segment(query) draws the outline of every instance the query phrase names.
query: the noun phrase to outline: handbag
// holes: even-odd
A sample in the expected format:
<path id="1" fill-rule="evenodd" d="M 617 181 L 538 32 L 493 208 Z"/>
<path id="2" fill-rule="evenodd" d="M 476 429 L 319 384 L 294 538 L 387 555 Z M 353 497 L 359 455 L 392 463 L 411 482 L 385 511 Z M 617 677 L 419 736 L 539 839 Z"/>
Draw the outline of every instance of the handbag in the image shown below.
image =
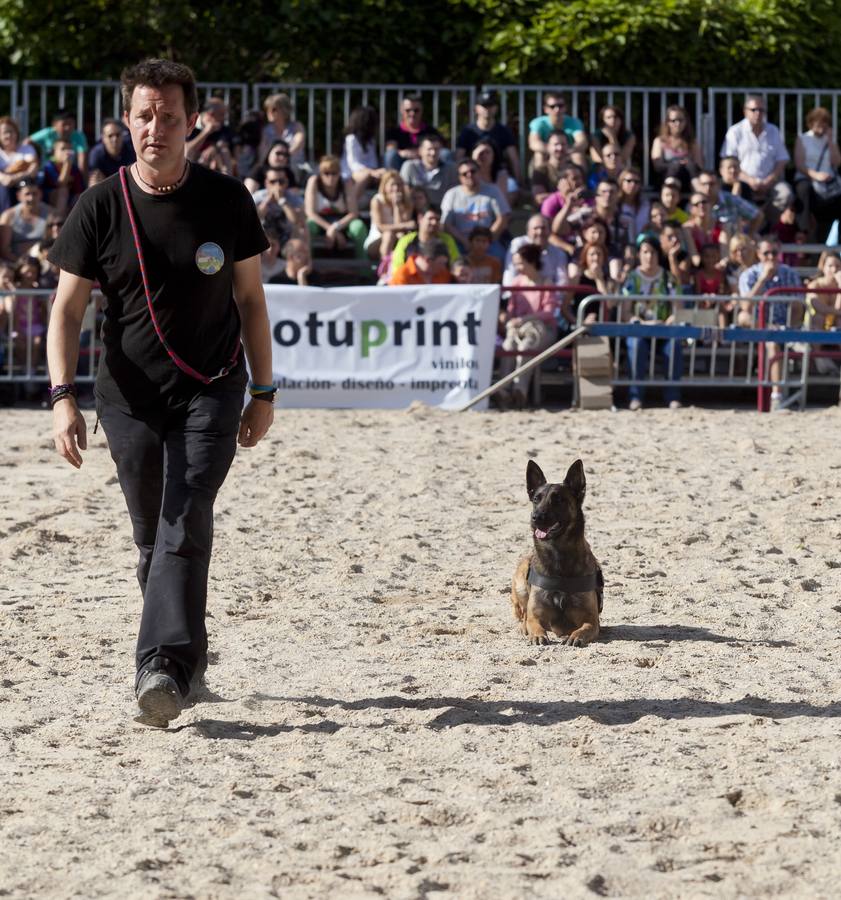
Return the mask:
<path id="1" fill-rule="evenodd" d="M 824 200 L 830 201 L 841 197 L 841 180 L 837 172 L 833 172 L 833 176 L 829 181 L 823 182 L 812 181 L 811 185 L 817 196 Z M 815 169 L 819 171 L 825 156 L 829 147 L 829 140 L 827 140 L 822 150 Z"/>
<path id="2" fill-rule="evenodd" d="M 176 367 L 190 377 L 206 385 L 227 375 L 236 366 L 239 356 L 241 345 L 239 336 L 231 352 L 228 363 L 220 369 L 216 375 L 208 376 L 196 370 L 182 359 L 169 344 L 159 324 L 152 301 L 138 227 L 134 215 L 126 178 L 126 167 L 122 166 L 119 171 L 124 200 L 131 228 L 142 279 L 147 306 L 152 324 L 159 341 Z"/>

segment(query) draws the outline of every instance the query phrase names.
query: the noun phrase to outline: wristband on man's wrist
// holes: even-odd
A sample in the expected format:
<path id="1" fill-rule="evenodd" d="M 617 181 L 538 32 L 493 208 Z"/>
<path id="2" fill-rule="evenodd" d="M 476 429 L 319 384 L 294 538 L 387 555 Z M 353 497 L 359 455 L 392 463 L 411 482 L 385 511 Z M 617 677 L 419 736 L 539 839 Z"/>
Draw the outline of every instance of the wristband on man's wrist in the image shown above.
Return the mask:
<path id="1" fill-rule="evenodd" d="M 258 385 L 253 383 L 249 383 L 249 394 L 252 399 L 262 400 L 273 403 L 277 390 L 274 385 Z"/>
<path id="2" fill-rule="evenodd" d="M 51 408 L 60 400 L 68 397 L 77 398 L 77 390 L 74 384 L 70 383 L 56 385 L 51 387 L 49 393 L 49 399 Z"/>

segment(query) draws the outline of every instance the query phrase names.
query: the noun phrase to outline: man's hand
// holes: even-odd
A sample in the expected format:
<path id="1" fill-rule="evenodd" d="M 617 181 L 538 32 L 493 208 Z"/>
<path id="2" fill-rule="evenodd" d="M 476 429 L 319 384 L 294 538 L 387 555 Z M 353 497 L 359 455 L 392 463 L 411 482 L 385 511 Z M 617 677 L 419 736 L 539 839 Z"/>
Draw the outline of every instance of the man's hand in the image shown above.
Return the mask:
<path id="1" fill-rule="evenodd" d="M 256 400 L 252 399 L 246 407 L 242 414 L 238 436 L 238 443 L 244 447 L 253 447 L 264 437 L 273 422 L 274 412 L 273 404 L 264 400 Z"/>
<path id="2" fill-rule="evenodd" d="M 58 400 L 53 408 L 53 432 L 54 442 L 57 452 L 76 468 L 80 468 L 83 462 L 80 450 L 87 450 L 85 420 L 72 396 Z"/>

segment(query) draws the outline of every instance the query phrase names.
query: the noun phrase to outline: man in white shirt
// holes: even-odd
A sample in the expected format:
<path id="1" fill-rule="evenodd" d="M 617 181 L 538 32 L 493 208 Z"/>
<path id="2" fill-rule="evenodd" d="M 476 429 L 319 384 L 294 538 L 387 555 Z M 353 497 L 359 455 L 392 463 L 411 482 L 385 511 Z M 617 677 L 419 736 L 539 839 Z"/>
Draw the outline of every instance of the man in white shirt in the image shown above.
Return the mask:
<path id="1" fill-rule="evenodd" d="M 786 166 L 790 158 L 777 126 L 766 122 L 766 106 L 763 96 L 751 94 L 746 97 L 744 108 L 745 118 L 728 129 L 720 153 L 721 157 L 734 156 L 739 159 L 741 172 L 740 179 L 751 188 L 754 200 L 760 205 L 765 204 L 766 215 L 772 223 L 777 221 L 781 212 L 790 206 L 794 200 L 793 189 L 783 178 Z"/>
<path id="2" fill-rule="evenodd" d="M 542 214 L 535 214 L 529 218 L 525 235 L 515 238 L 510 245 L 506 255 L 503 285 L 509 284 L 516 274 L 513 262 L 513 256 L 523 244 L 531 243 L 541 247 L 542 274 L 548 277 L 549 283 L 559 285 L 567 284 L 569 280 L 568 273 L 569 258 L 566 252 L 558 246 L 549 243 L 550 229 L 550 222 Z"/>

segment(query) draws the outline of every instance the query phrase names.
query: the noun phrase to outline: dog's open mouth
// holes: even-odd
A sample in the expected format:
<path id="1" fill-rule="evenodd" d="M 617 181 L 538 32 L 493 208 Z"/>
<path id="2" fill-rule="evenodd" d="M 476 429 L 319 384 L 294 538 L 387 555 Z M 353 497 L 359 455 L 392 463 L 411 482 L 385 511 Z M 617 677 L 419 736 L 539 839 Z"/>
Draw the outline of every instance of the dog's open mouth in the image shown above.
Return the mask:
<path id="1" fill-rule="evenodd" d="M 534 528 L 534 537 L 539 540 L 545 540 L 556 533 L 560 527 L 559 523 L 555 523 L 546 530 L 543 530 L 539 528 Z"/>

